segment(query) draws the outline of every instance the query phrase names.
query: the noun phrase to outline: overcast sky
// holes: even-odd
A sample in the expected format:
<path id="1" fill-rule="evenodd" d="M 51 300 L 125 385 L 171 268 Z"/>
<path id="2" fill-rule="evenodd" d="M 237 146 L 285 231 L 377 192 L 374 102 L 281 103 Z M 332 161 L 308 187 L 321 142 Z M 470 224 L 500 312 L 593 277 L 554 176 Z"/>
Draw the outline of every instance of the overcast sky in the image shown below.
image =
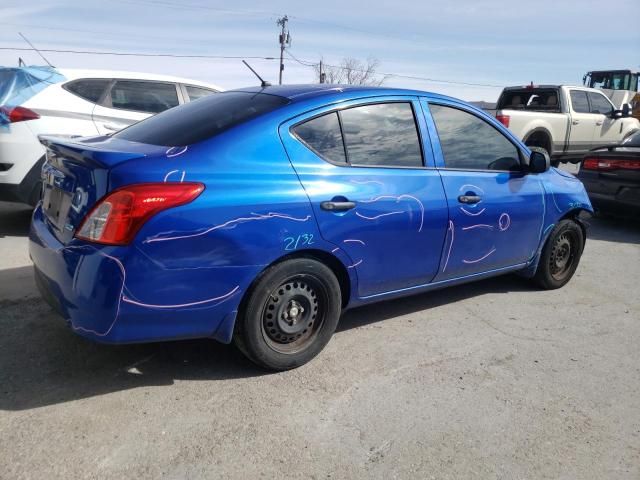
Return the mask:
<path id="1" fill-rule="evenodd" d="M 279 53 L 276 21 L 279 15 L 288 14 L 292 39 L 291 54 L 304 62 L 317 62 L 322 56 L 328 64 L 338 64 L 343 57 L 378 58 L 380 72 L 456 82 L 496 85 L 516 85 L 530 82 L 579 84 L 587 70 L 607 68 L 640 68 L 640 0 L 617 0 L 613 2 L 586 0 L 462 0 L 366 1 L 324 0 L 320 2 L 292 1 L 204 0 L 82 0 L 0 0 L 0 47 L 26 47 L 18 32 L 22 32 L 39 48 L 206 55 L 277 57 Z M 252 75 L 238 60 L 146 58 L 46 53 L 52 64 L 61 67 L 130 70 L 169 74 L 204 80 L 228 88 L 257 84 Z M 434 91 L 470 100 L 495 100 L 501 88 L 444 83 L 399 77 L 388 77 L 385 85 Z M 285 83 L 307 83 L 315 80 L 312 68 L 301 65 L 288 57 L 284 77 Z M 36 53 L 0 50 L 0 65 L 16 65 L 19 55 L 29 64 L 43 64 Z M 277 83 L 278 61 L 253 59 L 249 62 L 266 78 Z"/>

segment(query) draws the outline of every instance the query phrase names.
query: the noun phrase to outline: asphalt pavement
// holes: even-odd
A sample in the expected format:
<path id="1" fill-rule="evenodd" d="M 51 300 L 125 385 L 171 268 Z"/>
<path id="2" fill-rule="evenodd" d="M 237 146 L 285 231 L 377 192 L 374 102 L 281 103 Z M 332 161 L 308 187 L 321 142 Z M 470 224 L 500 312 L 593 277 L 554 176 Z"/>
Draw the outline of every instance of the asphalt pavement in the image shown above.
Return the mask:
<path id="1" fill-rule="evenodd" d="M 348 311 L 328 347 L 311 363 L 291 372 L 268 374 L 253 366 L 231 347 L 207 340 L 113 347 L 95 344 L 73 334 L 36 294 L 26 247 L 30 210 L 10 204 L 0 206 L 0 479 L 249 478 L 584 479 L 640 479 L 640 224 L 608 218 L 593 218 L 581 265 L 572 281 L 560 290 L 542 291 L 518 276 L 506 276 Z"/>

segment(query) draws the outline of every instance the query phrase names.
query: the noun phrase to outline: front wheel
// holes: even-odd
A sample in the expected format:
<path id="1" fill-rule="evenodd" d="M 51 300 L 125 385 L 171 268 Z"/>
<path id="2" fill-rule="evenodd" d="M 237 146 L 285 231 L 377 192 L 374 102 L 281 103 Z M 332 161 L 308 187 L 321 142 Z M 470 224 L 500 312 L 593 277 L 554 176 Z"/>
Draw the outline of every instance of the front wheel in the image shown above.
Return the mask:
<path id="1" fill-rule="evenodd" d="M 244 303 L 239 316 L 234 337 L 235 344 L 252 361 L 262 367 L 273 370 L 285 370 L 297 367 L 309 361 L 319 353 L 329 341 L 336 328 L 341 312 L 341 295 L 339 283 L 330 268 L 316 260 L 305 258 L 286 260 L 269 268 L 258 280 Z"/>
<path id="2" fill-rule="evenodd" d="M 577 269 L 584 245 L 584 236 L 581 227 L 573 220 L 567 219 L 559 222 L 550 235 L 546 242 L 541 255 L 534 279 L 544 289 L 556 289 L 565 285 L 572 277 Z"/>

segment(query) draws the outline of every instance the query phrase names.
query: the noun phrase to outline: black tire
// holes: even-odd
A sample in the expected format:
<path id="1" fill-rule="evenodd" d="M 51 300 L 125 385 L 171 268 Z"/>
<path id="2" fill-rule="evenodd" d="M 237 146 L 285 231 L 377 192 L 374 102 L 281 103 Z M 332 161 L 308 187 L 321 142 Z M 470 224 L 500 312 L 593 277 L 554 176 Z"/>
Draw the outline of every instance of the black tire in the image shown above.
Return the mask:
<path id="1" fill-rule="evenodd" d="M 565 285 L 572 277 L 577 269 L 584 245 L 584 237 L 582 229 L 574 220 L 567 219 L 559 222 L 549 236 L 543 248 L 534 279 L 538 285 L 545 289 L 556 289 Z"/>
<path id="2" fill-rule="evenodd" d="M 295 258 L 272 266 L 260 276 L 244 301 L 239 313 L 234 334 L 234 344 L 252 361 L 263 368 L 279 371 L 295 368 L 306 363 L 316 356 L 328 343 L 336 328 L 341 312 L 341 293 L 339 283 L 331 269 L 316 260 L 305 258 Z"/>

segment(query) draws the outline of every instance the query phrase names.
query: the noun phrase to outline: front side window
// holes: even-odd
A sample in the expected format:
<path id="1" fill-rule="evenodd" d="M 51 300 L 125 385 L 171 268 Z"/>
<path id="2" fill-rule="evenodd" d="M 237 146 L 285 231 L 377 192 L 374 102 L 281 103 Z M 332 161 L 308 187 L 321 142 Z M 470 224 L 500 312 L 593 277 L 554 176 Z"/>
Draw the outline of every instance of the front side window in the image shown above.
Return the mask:
<path id="1" fill-rule="evenodd" d="M 293 129 L 294 134 L 299 138 L 312 150 L 325 159 L 337 163 L 346 163 L 346 158 L 339 120 L 336 112 L 317 117 L 296 126 Z"/>
<path id="2" fill-rule="evenodd" d="M 570 95 L 572 107 L 574 112 L 579 113 L 590 113 L 589 105 L 586 92 L 578 90 L 571 90 Z"/>
<path id="3" fill-rule="evenodd" d="M 411 104 L 406 102 L 364 105 L 339 111 L 348 159 L 350 164 L 356 165 L 401 167 L 422 167 L 423 163 L 418 132 Z"/>
<path id="4" fill-rule="evenodd" d="M 108 86 L 111 82 L 111 80 L 105 79 L 82 79 L 65 84 L 64 88 L 74 94 L 90 102 L 97 103 Z"/>
<path id="5" fill-rule="evenodd" d="M 446 168 L 470 170 L 520 170 L 519 152 L 516 146 L 503 134 L 487 122 L 472 114 L 456 108 L 432 104 L 430 110 L 435 123 L 438 134 Z"/>
<path id="6" fill-rule="evenodd" d="M 602 114 L 610 114 L 613 108 L 609 101 L 602 94 L 591 92 L 588 94 L 591 106 L 591 113 Z"/>
<path id="7" fill-rule="evenodd" d="M 111 106 L 114 108 L 149 113 L 158 113 L 178 105 L 179 103 L 175 84 L 167 83 L 137 81 L 119 80 L 114 85 L 111 90 Z"/>

